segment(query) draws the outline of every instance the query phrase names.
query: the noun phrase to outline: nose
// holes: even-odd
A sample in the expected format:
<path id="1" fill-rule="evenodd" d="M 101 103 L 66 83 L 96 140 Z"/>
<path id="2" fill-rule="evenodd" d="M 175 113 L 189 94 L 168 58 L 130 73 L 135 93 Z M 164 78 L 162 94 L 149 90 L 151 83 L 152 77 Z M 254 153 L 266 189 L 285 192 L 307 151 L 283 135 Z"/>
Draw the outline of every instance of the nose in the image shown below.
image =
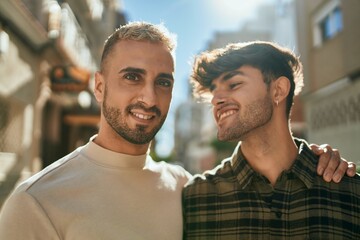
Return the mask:
<path id="1" fill-rule="evenodd" d="M 156 105 L 157 103 L 157 95 L 155 89 L 153 85 L 148 84 L 144 86 L 139 93 L 138 97 L 138 101 L 139 101 L 143 103 L 148 107 L 152 107 Z"/>
<path id="2" fill-rule="evenodd" d="M 226 102 L 226 97 L 227 99 L 226 93 L 225 95 L 224 91 L 216 90 L 212 92 L 213 96 L 212 95 L 211 103 L 213 106 L 217 106 L 222 104 Z"/>

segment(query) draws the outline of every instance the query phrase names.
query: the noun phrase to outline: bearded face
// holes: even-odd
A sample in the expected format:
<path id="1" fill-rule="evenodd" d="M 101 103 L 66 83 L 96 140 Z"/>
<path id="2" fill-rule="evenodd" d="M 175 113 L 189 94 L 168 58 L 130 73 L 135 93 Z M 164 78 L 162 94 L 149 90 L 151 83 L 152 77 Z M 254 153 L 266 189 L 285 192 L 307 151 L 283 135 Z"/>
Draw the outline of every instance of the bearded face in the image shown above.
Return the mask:
<path id="1" fill-rule="evenodd" d="M 218 129 L 218 139 L 222 141 L 237 141 L 241 140 L 250 132 L 254 131 L 254 130 L 263 126 L 270 121 L 273 111 L 273 106 L 270 98 L 267 94 L 263 99 L 260 99 L 240 107 L 241 110 L 232 116 L 234 119 L 229 124 L 225 125 L 220 125 Z M 229 125 L 231 127 L 225 127 Z"/>
<path id="2" fill-rule="evenodd" d="M 131 143 L 136 144 L 146 144 L 150 142 L 155 136 L 162 126 L 166 118 L 166 115 L 162 115 L 161 111 L 156 107 L 147 108 L 140 102 L 133 104 L 128 105 L 123 111 L 119 108 L 108 105 L 108 99 L 107 88 L 105 88 L 104 100 L 102 108 L 103 110 L 103 114 L 107 122 L 111 127 L 118 135 L 126 140 Z M 149 116 L 157 115 L 155 116 L 160 119 L 158 123 L 152 127 L 147 125 L 137 124 L 132 129 L 128 124 L 126 120 L 128 116 L 134 115 L 133 113 L 135 109 L 139 109 L 144 112 L 149 113 Z"/>

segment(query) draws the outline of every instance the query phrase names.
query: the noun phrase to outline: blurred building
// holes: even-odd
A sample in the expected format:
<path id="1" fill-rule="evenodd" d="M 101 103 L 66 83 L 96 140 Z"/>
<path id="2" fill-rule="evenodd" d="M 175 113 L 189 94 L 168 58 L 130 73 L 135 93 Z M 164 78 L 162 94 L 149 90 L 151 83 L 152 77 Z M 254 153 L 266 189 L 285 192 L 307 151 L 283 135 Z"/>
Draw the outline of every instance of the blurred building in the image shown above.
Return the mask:
<path id="1" fill-rule="evenodd" d="M 99 108 L 92 96 L 93 74 L 99 64 L 103 43 L 107 36 L 119 25 L 126 22 L 118 0 L 0 0 L 0 161 L 0 206 L 9 192 L 19 179 L 30 175 L 71 151 L 79 145 L 87 141 L 90 136 L 96 132 L 99 118 Z"/>
<path id="2" fill-rule="evenodd" d="M 359 26 L 360 20 L 360 0 L 306 0 L 296 2 L 298 29 L 299 48 L 304 66 L 305 86 L 302 97 L 305 106 L 307 129 L 307 137 L 310 142 L 327 143 L 340 150 L 341 155 L 348 160 L 360 163 L 359 157 L 360 153 L 360 43 L 360 30 Z"/>
<path id="3" fill-rule="evenodd" d="M 179 105 L 176 111 L 175 118 L 175 130 L 174 128 L 175 136 L 175 161 L 181 164 L 191 173 L 198 173 L 211 168 L 215 164 L 216 158 L 215 154 L 212 149 L 209 148 L 209 143 L 216 138 L 216 131 L 213 131 L 215 127 L 211 109 L 208 103 L 196 103 L 190 98 L 189 100 Z M 203 166 L 212 166 L 206 168 Z"/>

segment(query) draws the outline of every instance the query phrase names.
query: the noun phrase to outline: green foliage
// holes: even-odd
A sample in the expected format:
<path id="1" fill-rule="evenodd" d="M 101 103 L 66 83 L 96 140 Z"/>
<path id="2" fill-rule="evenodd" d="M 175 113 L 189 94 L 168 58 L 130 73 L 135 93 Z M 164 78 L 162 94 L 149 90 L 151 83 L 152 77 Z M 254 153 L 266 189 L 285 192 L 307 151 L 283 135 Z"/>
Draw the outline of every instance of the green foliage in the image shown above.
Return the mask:
<path id="1" fill-rule="evenodd" d="M 211 146 L 217 151 L 223 152 L 224 151 L 228 152 L 229 150 L 232 153 L 234 149 L 238 143 L 239 142 L 226 142 L 220 141 L 216 138 L 210 142 L 210 146 Z"/>
<path id="2" fill-rule="evenodd" d="M 154 161 L 159 162 L 163 161 L 168 162 L 172 162 L 174 157 L 174 154 L 173 153 L 168 156 L 164 157 L 159 156 L 156 152 L 157 151 L 152 150 L 150 153 L 150 155 L 153 159 Z"/>
<path id="3" fill-rule="evenodd" d="M 228 142 L 220 141 L 216 138 L 209 143 L 210 146 L 214 148 L 217 154 L 217 159 L 215 165 L 219 164 L 222 160 L 231 156 L 234 150 L 238 143 L 239 142 Z"/>

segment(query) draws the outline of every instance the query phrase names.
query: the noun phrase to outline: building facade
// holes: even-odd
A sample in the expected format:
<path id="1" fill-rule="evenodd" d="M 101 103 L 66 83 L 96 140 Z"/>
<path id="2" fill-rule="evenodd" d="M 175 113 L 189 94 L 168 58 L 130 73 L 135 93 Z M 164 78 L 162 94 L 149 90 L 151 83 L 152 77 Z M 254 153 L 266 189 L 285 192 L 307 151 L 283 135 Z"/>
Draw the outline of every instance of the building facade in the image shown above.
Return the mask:
<path id="1" fill-rule="evenodd" d="M 93 74 L 98 66 L 104 40 L 118 25 L 125 23 L 125 18 L 117 0 L 70 0 L 66 1 L 46 0 L 1 0 L 0 5 L 0 158 L 0 206 L 14 186 L 18 181 L 31 175 L 72 150 L 77 146 L 88 140 L 89 136 L 96 132 L 99 115 L 99 109 L 91 93 L 93 82 Z"/>
<path id="2" fill-rule="evenodd" d="M 307 0 L 303 1 L 296 1 L 297 9 L 297 21 L 300 34 L 298 36 L 299 48 L 304 66 L 305 88 L 302 97 L 305 108 L 307 128 L 307 137 L 310 142 L 327 143 L 340 150 L 341 155 L 348 160 L 360 163 L 359 157 L 360 153 L 359 145 L 360 139 L 360 30 L 358 26 L 360 22 L 360 2 L 356 0 Z"/>

